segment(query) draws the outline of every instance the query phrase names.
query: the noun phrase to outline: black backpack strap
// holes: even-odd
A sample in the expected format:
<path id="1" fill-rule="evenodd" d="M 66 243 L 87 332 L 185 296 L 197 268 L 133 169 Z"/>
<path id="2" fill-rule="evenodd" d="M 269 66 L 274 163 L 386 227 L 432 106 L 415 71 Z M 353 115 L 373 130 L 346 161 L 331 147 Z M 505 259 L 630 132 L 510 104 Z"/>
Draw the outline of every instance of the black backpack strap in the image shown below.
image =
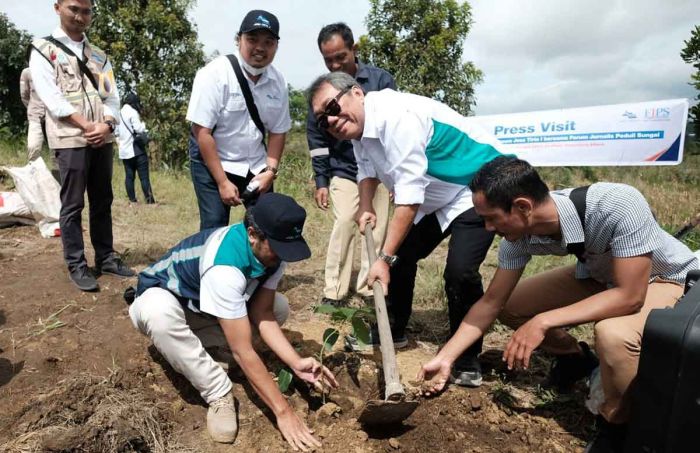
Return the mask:
<path id="1" fill-rule="evenodd" d="M 130 128 L 129 127 L 127 123 L 123 118 L 123 116 L 120 109 L 119 115 L 121 120 L 121 123 L 125 126 L 132 136 L 133 137 L 135 137 L 135 135 L 132 129 Z"/>
<path id="2" fill-rule="evenodd" d="M 586 196 L 589 186 L 582 186 L 572 190 L 569 196 L 576 210 L 585 233 L 585 220 L 586 200 Z M 584 254 L 585 250 L 585 242 L 581 242 L 579 243 L 573 243 L 567 244 L 567 250 L 570 254 L 574 254 L 580 262 L 585 262 Z"/>
<path id="3" fill-rule="evenodd" d="M 73 51 L 52 36 L 48 36 L 43 38 L 60 48 L 65 52 L 72 56 L 76 57 L 81 73 L 87 76 L 93 86 L 95 90 L 99 92 L 98 84 L 93 73 L 87 66 L 87 57 L 83 54 L 82 58 L 77 56 Z"/>
<path id="4" fill-rule="evenodd" d="M 235 55 L 229 54 L 227 56 L 239 82 L 246 104 L 249 114 L 262 135 L 262 143 L 266 148 L 265 139 L 265 128 L 260 117 L 257 107 L 255 103 L 246 78 L 241 69 L 238 61 Z"/>

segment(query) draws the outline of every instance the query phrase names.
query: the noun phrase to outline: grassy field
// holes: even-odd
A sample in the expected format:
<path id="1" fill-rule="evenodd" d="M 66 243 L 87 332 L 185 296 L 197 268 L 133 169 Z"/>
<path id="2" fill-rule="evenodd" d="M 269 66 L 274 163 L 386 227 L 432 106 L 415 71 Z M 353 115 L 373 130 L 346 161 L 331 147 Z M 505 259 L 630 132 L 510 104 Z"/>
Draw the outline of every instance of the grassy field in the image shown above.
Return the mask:
<path id="1" fill-rule="evenodd" d="M 151 177 L 154 193 L 159 205 L 129 204 L 123 184 L 124 174 L 121 162 L 115 158 L 113 182 L 115 197 L 113 210 L 115 245 L 131 264 L 139 268 L 154 260 L 163 252 L 182 238 L 197 231 L 199 222 L 197 206 L 188 169 L 180 170 L 168 170 L 152 169 Z M 669 231 L 675 231 L 692 216 L 700 211 L 700 154 L 694 149 L 686 149 L 685 161 L 680 166 L 662 167 L 605 167 L 546 168 L 541 171 L 550 188 L 570 187 L 601 181 L 623 182 L 637 187 L 648 199 L 660 223 Z M 282 163 L 280 176 L 276 183 L 276 190 L 291 195 L 307 209 L 308 217 L 305 229 L 305 236 L 311 247 L 313 260 L 324 260 L 327 240 L 332 224 L 332 214 L 317 209 L 313 201 L 313 176 L 303 133 L 294 133 L 289 137 Z M 440 324 L 446 323 L 442 275 L 446 247 L 444 243 L 433 255 L 421 263 L 416 286 L 415 303 L 426 312 L 435 314 L 412 321 L 418 329 L 440 320 Z M 24 144 L 19 140 L 14 143 L 0 143 L 0 165 L 21 165 L 25 162 Z M 573 258 L 538 257 L 527 267 L 526 276 L 569 262 L 573 262 Z M 490 280 L 496 265 L 496 243 L 482 268 L 485 279 Z M 700 232 L 694 231 L 684 239 L 692 249 L 700 249 Z M 242 209 L 233 209 L 232 222 L 242 217 Z M 0 187 L 9 188 L 13 184 L 7 179 L 0 179 Z M 44 154 L 47 165 L 51 166 L 48 149 Z M 442 325 L 435 331 L 444 331 Z M 137 182 L 137 195 L 141 188 Z"/>

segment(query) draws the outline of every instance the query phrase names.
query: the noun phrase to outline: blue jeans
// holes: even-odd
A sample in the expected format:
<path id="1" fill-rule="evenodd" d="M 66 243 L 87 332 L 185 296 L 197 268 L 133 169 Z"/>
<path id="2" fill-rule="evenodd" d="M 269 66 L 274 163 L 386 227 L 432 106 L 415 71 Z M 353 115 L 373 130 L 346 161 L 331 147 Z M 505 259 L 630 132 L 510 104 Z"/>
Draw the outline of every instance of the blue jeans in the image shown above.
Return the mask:
<path id="1" fill-rule="evenodd" d="M 226 226 L 229 224 L 231 206 L 224 203 L 220 196 L 217 184 L 203 160 L 200 153 L 198 145 L 194 137 L 190 134 L 189 142 L 190 160 L 190 170 L 194 188 L 198 203 L 200 215 L 200 231 L 210 228 L 216 228 Z M 243 193 L 247 185 L 255 175 L 250 172 L 244 177 L 232 174 L 226 173 L 227 178 L 237 187 L 239 194 Z M 243 203 L 246 208 L 256 202 L 255 198 L 249 202 Z M 272 186 L 268 192 L 273 192 Z"/>
<path id="2" fill-rule="evenodd" d="M 123 163 L 125 170 L 125 187 L 128 197 L 131 202 L 137 202 L 135 191 L 135 175 L 138 173 L 139 178 L 146 203 L 150 204 L 155 203 L 155 200 L 152 193 L 149 176 L 149 163 L 148 154 L 142 153 L 129 159 L 123 159 Z"/>

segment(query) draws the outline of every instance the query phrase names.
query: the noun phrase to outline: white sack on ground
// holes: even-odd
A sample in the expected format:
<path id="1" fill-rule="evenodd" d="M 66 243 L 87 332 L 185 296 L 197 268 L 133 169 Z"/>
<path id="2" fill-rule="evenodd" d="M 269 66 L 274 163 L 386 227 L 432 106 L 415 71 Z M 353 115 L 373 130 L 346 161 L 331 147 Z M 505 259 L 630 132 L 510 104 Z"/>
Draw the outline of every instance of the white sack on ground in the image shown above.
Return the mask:
<path id="1" fill-rule="evenodd" d="M 60 235 L 58 223 L 61 205 L 60 200 L 60 187 L 49 171 L 43 159 L 39 158 L 22 167 L 1 167 L 13 178 L 16 189 L 31 212 L 37 223 L 43 237 L 52 237 Z"/>
<path id="2" fill-rule="evenodd" d="M 24 202 L 20 195 L 16 192 L 0 192 L 0 228 L 2 228 L 18 224 L 33 225 L 36 223 L 31 212 Z"/>

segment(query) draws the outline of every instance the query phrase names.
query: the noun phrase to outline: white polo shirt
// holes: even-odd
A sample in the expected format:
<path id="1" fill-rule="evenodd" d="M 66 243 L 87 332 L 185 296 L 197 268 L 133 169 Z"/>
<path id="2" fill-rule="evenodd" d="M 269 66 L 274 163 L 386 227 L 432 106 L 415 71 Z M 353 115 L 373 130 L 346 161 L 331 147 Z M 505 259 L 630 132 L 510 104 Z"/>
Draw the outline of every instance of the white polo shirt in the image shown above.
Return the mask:
<path id="1" fill-rule="evenodd" d="M 224 171 L 241 176 L 247 175 L 248 170 L 257 175 L 266 165 L 266 152 L 262 142 L 262 135 L 248 112 L 243 94 L 230 62 L 226 56 L 219 56 L 198 71 L 194 80 L 186 118 L 191 122 L 210 129 L 216 128 L 213 134 Z M 283 75 L 271 65 L 266 68 L 257 83 L 247 80 L 266 132 L 279 134 L 287 132 L 291 127 L 287 84 Z"/>
<path id="2" fill-rule="evenodd" d="M 473 206 L 468 185 L 473 177 L 483 164 L 501 155 L 497 139 L 466 118 L 442 103 L 422 96 L 386 89 L 381 91 L 366 93 L 364 106 L 365 118 L 363 134 L 360 140 L 353 140 L 354 150 L 358 166 L 357 182 L 369 177 L 377 177 L 394 195 L 395 204 L 405 205 L 420 204 L 415 223 L 424 216 L 435 213 L 443 231 L 447 229 L 453 219 Z"/>

